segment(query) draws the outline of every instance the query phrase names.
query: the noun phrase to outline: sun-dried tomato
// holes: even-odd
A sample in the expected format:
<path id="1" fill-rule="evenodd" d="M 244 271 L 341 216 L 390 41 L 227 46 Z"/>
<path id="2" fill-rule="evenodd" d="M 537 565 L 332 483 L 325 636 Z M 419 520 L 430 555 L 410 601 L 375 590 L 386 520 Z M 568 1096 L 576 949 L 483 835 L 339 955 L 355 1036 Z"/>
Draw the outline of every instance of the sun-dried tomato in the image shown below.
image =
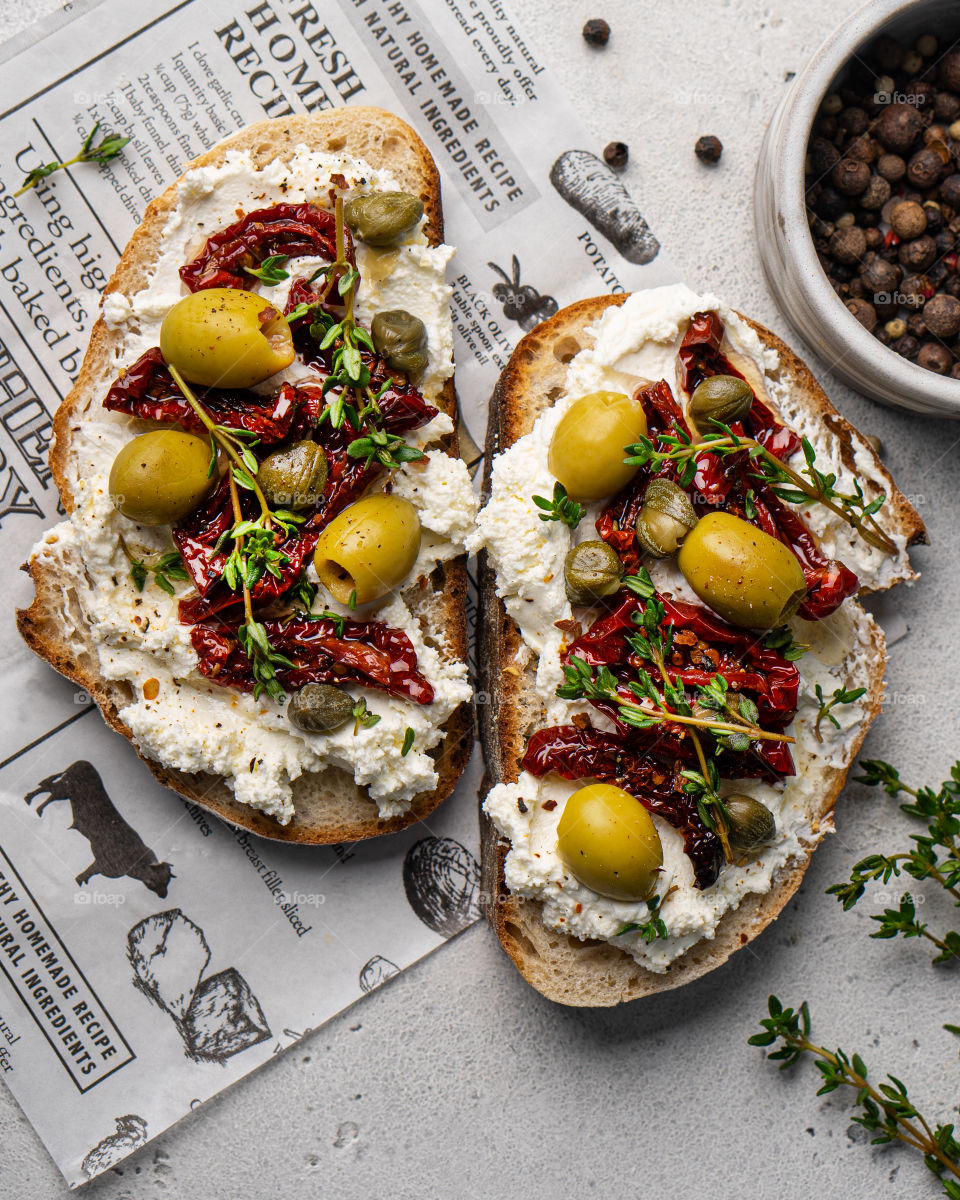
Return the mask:
<path id="1" fill-rule="evenodd" d="M 694 798 L 683 791 L 677 763 L 628 745 L 618 736 L 592 728 L 581 729 L 569 724 L 536 731 L 530 739 L 521 763 L 522 768 L 539 777 L 554 772 L 569 780 L 591 778 L 619 786 L 633 795 L 651 812 L 661 817 L 682 834 L 685 851 L 693 864 L 696 888 L 707 888 L 716 881 L 724 861 L 723 851 L 718 837 L 700 819 Z"/>
<path id="2" fill-rule="evenodd" d="M 258 268 L 269 256 L 284 255 L 290 258 L 309 256 L 332 261 L 336 259 L 335 219 L 332 212 L 305 204 L 279 204 L 253 211 L 208 238 L 202 251 L 192 260 L 180 268 L 180 279 L 193 292 L 211 287 L 251 288 L 259 281 L 244 268 Z M 352 241 L 349 230 L 345 230 L 345 256 L 350 263 L 354 262 Z"/>
<path id="3" fill-rule="evenodd" d="M 332 620 L 264 620 L 267 638 L 276 652 L 289 658 L 296 666 L 277 668 L 277 677 L 284 689 L 295 690 L 309 683 L 356 683 L 425 705 L 434 701 L 434 689 L 418 670 L 416 652 L 406 633 L 379 622 L 346 621 L 341 632 Z M 190 639 L 199 658 L 199 671 L 216 683 L 246 691 L 253 690 L 251 663 L 239 643 L 235 628 L 217 618 L 193 625 Z"/>

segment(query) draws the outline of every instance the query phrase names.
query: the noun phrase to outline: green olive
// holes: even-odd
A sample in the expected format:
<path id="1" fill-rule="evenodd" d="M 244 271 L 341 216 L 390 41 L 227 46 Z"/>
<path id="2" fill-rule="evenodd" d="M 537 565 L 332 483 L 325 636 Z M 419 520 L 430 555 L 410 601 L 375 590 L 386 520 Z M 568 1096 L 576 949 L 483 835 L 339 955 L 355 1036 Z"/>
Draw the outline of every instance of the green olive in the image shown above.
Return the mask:
<path id="1" fill-rule="evenodd" d="M 773 840 L 776 834 L 776 823 L 773 813 L 763 804 L 751 796 L 740 794 L 732 794 L 722 799 L 729 818 L 728 838 L 731 849 L 736 857 L 742 860 L 754 856 Z"/>
<path id="2" fill-rule="evenodd" d="M 402 192 L 383 192 L 355 198 L 347 202 L 344 208 L 344 216 L 347 224 L 360 240 L 374 247 L 384 247 L 396 243 L 419 223 L 424 211 L 423 203 L 418 197 Z"/>
<path id="3" fill-rule="evenodd" d="M 665 558 L 676 554 L 682 541 L 698 522 L 690 497 L 677 483 L 664 478 L 655 478 L 649 484 L 644 495 L 643 505 L 636 523 L 637 538 L 644 553 L 656 558 Z"/>
<path id="4" fill-rule="evenodd" d="M 350 694 L 332 685 L 309 683 L 292 694 L 287 707 L 287 716 L 291 723 L 300 730 L 310 733 L 332 732 L 346 723 L 353 716 L 354 700 Z"/>
<path id="5" fill-rule="evenodd" d="M 390 495 L 379 493 L 361 499 L 338 515 L 322 532 L 315 551 L 314 562 L 320 580 L 338 602 L 362 604 L 381 598 L 399 585 L 411 570 L 419 554 L 421 534 L 420 520 L 416 508 L 406 500 Z"/>
<path id="6" fill-rule="evenodd" d="M 565 558 L 564 571 L 566 594 L 571 603 L 579 605 L 591 604 L 596 600 L 613 594 L 618 590 L 622 573 L 621 562 L 615 550 L 602 540 L 589 540 L 572 547 Z"/>
<path id="7" fill-rule="evenodd" d="M 782 624 L 794 614 L 806 595 L 806 584 L 799 562 L 790 549 L 774 537 L 730 513 L 712 512 L 702 518 L 681 546 L 677 559 L 682 574 L 700 599 L 730 623 L 744 628 L 770 629 Z"/>
<path id="8" fill-rule="evenodd" d="M 209 473 L 211 453 L 209 440 L 166 428 L 138 436 L 124 446 L 114 459 L 109 478 L 109 491 L 115 505 L 122 514 L 141 525 L 154 526 L 169 524 L 183 517 L 195 509 L 208 493 L 217 478 Z"/>
<path id="9" fill-rule="evenodd" d="M 402 371 L 411 376 L 418 376 L 427 364 L 427 340 L 424 322 L 403 309 L 379 311 L 373 318 L 371 326 L 372 337 L 377 354 L 393 369 Z"/>
<path id="10" fill-rule="evenodd" d="M 700 434 L 715 433 L 718 427 L 712 421 L 718 421 L 728 425 L 743 418 L 749 412 L 754 400 L 754 394 L 748 383 L 741 378 L 729 375 L 716 375 L 704 379 L 695 389 L 690 399 L 689 416 Z"/>
<path id="11" fill-rule="evenodd" d="M 649 814 L 637 799 L 624 790 L 609 784 L 592 784 L 579 789 L 568 798 L 558 825 L 558 853 L 565 865 L 582 884 L 601 895 L 620 901 L 643 901 L 653 893 L 663 861 L 663 851 L 659 835 Z"/>
<path id="12" fill-rule="evenodd" d="M 228 388 L 247 388 L 268 378 L 293 363 L 295 352 L 288 322 L 277 310 L 255 293 L 229 288 L 211 288 L 192 293 L 179 301 L 164 317 L 160 333 L 160 347 L 165 361 L 178 369 L 187 381 L 205 386 Z"/>
<path id="13" fill-rule="evenodd" d="M 296 510 L 311 507 L 320 502 L 326 485 L 328 472 L 326 455 L 321 447 L 311 440 L 302 440 L 294 443 L 267 456 L 260 465 L 257 479 L 268 501 L 275 506 Z"/>
<path id="14" fill-rule="evenodd" d="M 642 407 L 625 394 L 599 391 L 577 399 L 562 416 L 554 432 L 548 454 L 548 468 L 575 501 L 594 501 L 615 493 L 632 479 L 638 468 L 624 463 L 625 447 L 646 435 L 647 427 Z"/>

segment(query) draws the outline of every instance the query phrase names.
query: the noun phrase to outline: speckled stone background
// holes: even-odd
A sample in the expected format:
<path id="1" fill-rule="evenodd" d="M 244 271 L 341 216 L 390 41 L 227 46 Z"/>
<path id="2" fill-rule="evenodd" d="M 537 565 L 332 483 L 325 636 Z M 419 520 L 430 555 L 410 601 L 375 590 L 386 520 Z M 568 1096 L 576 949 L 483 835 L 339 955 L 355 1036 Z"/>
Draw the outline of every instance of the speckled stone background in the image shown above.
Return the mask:
<path id="1" fill-rule="evenodd" d="M 904 844 L 910 823 L 885 796 L 851 784 L 838 807 L 838 833 L 820 849 L 799 893 L 777 923 L 724 967 L 690 987 L 611 1011 L 570 1011 L 548 1004 L 523 983 L 484 924 L 475 927 L 88 1187 L 99 1200 L 158 1196 L 375 1198 L 440 1197 L 542 1200 L 587 1196 L 784 1200 L 935 1197 L 940 1190 L 911 1151 L 870 1149 L 840 1095 L 816 1099 L 817 1074 L 809 1063 L 782 1077 L 746 1042 L 773 991 L 788 1003 L 809 999 L 817 1033 L 903 1078 L 927 1114 L 946 1120 L 960 1098 L 958 1042 L 940 1026 L 960 1022 L 957 975 L 932 967 L 923 944 L 869 940 L 871 904 L 846 915 L 823 890 L 864 853 Z M 752 172 L 765 125 L 789 80 L 836 22 L 856 7 L 854 0 L 696 0 L 695 4 L 526 0 L 517 6 L 542 57 L 567 87 L 598 149 L 614 138 L 631 146 L 626 180 L 670 256 L 692 287 L 709 288 L 805 349 L 789 331 L 763 279 L 752 236 Z M 960 753 L 960 634 L 958 508 L 960 425 L 890 412 L 832 382 L 829 363 L 809 360 L 844 415 L 883 440 L 888 464 L 927 522 L 934 545 L 914 555 L 924 579 L 912 590 L 900 589 L 892 607 L 911 630 L 891 651 L 887 708 L 871 734 L 865 752 L 894 761 L 908 780 L 936 782 Z M 26 1200 L 64 1195 L 66 1187 L 8 1092 L 0 1087 L 0 1198 Z M 9 36 L 56 6 L 48 0 L 6 0 L 0 9 L 0 36 Z M 601 14 L 614 30 L 606 51 L 593 53 L 579 38 L 583 20 Z M 702 133 L 718 134 L 726 148 L 719 168 L 702 167 L 691 150 Z M 943 928 L 953 915 L 933 889 L 920 888 L 923 918 Z"/>

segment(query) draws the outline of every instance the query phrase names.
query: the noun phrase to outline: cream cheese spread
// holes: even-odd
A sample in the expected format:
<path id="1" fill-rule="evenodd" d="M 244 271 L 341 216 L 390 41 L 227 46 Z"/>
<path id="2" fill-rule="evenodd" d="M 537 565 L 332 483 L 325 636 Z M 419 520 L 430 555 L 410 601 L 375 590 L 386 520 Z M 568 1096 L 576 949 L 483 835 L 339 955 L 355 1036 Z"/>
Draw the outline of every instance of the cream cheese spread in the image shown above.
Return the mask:
<path id="1" fill-rule="evenodd" d="M 103 409 L 99 402 L 117 368 L 131 365 L 147 348 L 158 344 L 161 319 L 183 295 L 177 269 L 199 250 L 203 236 L 237 220 L 238 211 L 306 200 L 327 206 L 331 175 L 342 174 L 354 193 L 399 189 L 391 174 L 344 155 L 315 153 L 301 146 L 289 158 L 255 170 L 247 152 L 228 151 L 224 165 L 190 170 L 178 187 L 178 203 L 164 227 L 161 253 L 144 287 L 132 296 L 113 291 L 103 300 L 103 320 L 117 337 L 118 352 L 72 439 L 71 486 L 76 504 L 70 518 L 48 532 L 31 554 L 55 569 L 64 593 L 65 636 L 86 627 L 95 642 L 101 676 L 126 684 L 130 700 L 119 711 L 142 753 L 174 769 L 222 775 L 237 799 L 287 824 L 294 814 L 292 782 L 302 774 L 334 766 L 348 770 L 369 792 L 383 818 L 404 812 L 416 794 L 433 789 L 439 780 L 429 752 L 443 738 L 443 723 L 471 694 L 466 665 L 450 653 L 442 636 L 426 639 L 414 611 L 418 582 L 436 563 L 461 555 L 477 509 L 465 464 L 436 448 L 394 474 L 390 485 L 419 508 L 423 531 L 420 555 L 404 590 L 356 613 L 357 619 L 377 619 L 406 632 L 417 651 L 418 668 L 434 687 L 434 702 L 423 706 L 369 689 L 351 688 L 381 720 L 355 735 L 352 722 L 333 734 L 311 735 L 295 729 L 275 702 L 215 685 L 200 675 L 188 628 L 178 621 L 177 601 L 191 589 L 179 583 L 172 599 L 149 582 L 141 594 L 134 586 L 120 536 L 138 557 L 170 550 L 169 530 L 139 527 L 116 511 L 108 492 L 109 470 L 117 452 L 144 424 Z M 427 245 L 422 223 L 403 245 L 386 253 L 358 245 L 358 317 L 366 323 L 377 308 L 404 307 L 426 326 L 429 362 L 420 390 L 434 401 L 452 372 L 452 330 L 444 272 L 453 249 Z M 412 445 L 425 448 L 453 429 L 451 418 L 442 413 L 407 438 Z M 266 381 L 261 390 L 274 391 L 284 379 L 307 375 L 302 363 Z M 292 278 L 311 274 L 318 261 L 307 258 L 289 261 Z M 291 280 L 260 293 L 282 308 Z M 321 593 L 316 607 L 346 612 Z M 414 731 L 413 749 L 402 755 L 407 728 Z"/>
<path id="2" fill-rule="evenodd" d="M 610 940 L 652 971 L 662 972 L 697 940 L 713 938 L 720 918 L 749 894 L 769 891 L 776 870 L 806 854 L 829 827 L 815 818 L 828 767 L 845 764 L 864 712 L 860 702 L 833 709 L 841 729 L 822 721 L 822 744 L 814 737 L 817 683 L 824 694 L 865 683 L 879 630 L 869 616 L 849 602 L 822 622 L 793 621 L 795 636 L 811 647 L 798 664 L 802 679 L 798 714 L 787 731 L 795 737 L 796 776 L 777 787 L 737 779 L 725 789 L 753 795 L 774 811 L 777 839 L 747 866 L 725 865 L 713 887 L 698 891 L 679 833 L 656 816 L 665 862 L 657 890 L 668 938 L 646 943 L 638 933 L 617 934 L 623 926 L 648 920 L 648 904 L 613 902 L 576 881 L 557 855 L 557 828 L 566 799 L 580 786 L 552 774 L 541 780 L 523 771 L 516 782 L 495 786 L 483 806 L 511 847 L 504 871 L 510 891 L 541 901 L 544 924 L 574 936 Z M 564 560 L 573 543 L 596 537 L 595 524 L 602 505 L 591 505 L 575 532 L 559 521 L 541 522 L 532 495 L 551 496 L 554 480 L 547 466 L 547 452 L 558 422 L 576 398 L 600 389 L 632 393 L 640 383 L 666 379 L 679 399 L 676 350 L 694 312 L 716 310 L 726 326 L 724 353 L 753 360 L 769 398 L 789 425 L 815 442 L 819 469 L 836 472 L 841 486 L 852 485 L 852 474 L 840 456 L 840 441 L 791 399 L 789 385 L 780 379 L 778 352 L 765 347 L 753 329 L 716 298 L 676 285 L 632 294 L 621 306 L 610 306 L 585 333 L 585 344 L 569 363 L 563 395 L 537 419 L 531 431 L 498 456 L 493 466 L 490 499 L 479 514 L 471 549 L 485 547 L 496 576 L 497 592 L 520 630 L 527 650 L 539 656 L 536 686 L 548 709 L 542 726 L 569 723 L 575 713 L 588 712 L 595 727 L 611 727 L 593 708 L 556 698 L 563 634 L 555 625 L 574 616 L 564 588 Z M 901 537 L 896 558 L 888 558 L 855 537 L 846 524 L 818 505 L 803 515 L 829 554 L 849 564 L 867 588 L 883 587 L 894 572 L 909 575 Z M 699 604 L 671 559 L 646 564 L 659 591 Z M 885 484 L 869 454 L 859 451 L 855 466 L 861 478 L 882 488 Z"/>

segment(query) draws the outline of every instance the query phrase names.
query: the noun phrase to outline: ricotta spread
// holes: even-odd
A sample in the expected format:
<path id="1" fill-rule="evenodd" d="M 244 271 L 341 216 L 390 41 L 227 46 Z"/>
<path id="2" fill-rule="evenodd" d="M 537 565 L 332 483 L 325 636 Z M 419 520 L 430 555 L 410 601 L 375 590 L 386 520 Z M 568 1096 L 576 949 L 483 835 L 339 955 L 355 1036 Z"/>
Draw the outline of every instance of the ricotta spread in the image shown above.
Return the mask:
<path id="1" fill-rule="evenodd" d="M 668 938 L 646 943 L 638 933 L 617 934 L 623 926 L 648 920 L 648 904 L 615 902 L 588 890 L 566 870 L 557 853 L 557 827 L 567 798 L 581 785 L 552 775 L 539 779 L 523 771 L 517 781 L 493 787 L 483 806 L 511 847 L 504 868 L 510 891 L 541 901 L 544 924 L 577 937 L 609 940 L 652 971 L 662 972 L 697 940 L 713 938 L 719 920 L 748 894 L 768 892 L 778 869 L 804 856 L 829 827 L 815 818 L 828 768 L 846 764 L 864 711 L 862 702 L 833 709 L 841 728 L 821 722 L 822 744 L 814 737 L 817 683 L 828 696 L 838 687 L 855 687 L 867 680 L 877 629 L 871 617 L 849 602 L 822 622 L 792 621 L 796 638 L 811 647 L 798 664 L 802 679 L 798 713 L 787 732 L 795 737 L 796 776 L 777 787 L 749 780 L 735 780 L 725 789 L 753 795 L 774 811 L 777 839 L 746 866 L 725 865 L 712 888 L 697 890 L 679 832 L 654 815 L 664 849 L 664 866 L 657 890 Z M 472 549 L 485 547 L 496 574 L 497 592 L 520 629 L 526 648 L 538 656 L 537 689 L 548 707 L 543 726 L 569 723 L 574 714 L 586 712 L 597 728 L 613 728 L 601 714 L 584 703 L 556 698 L 563 634 L 555 625 L 574 616 L 564 588 L 563 561 L 574 542 L 596 538 L 595 523 L 602 505 L 591 505 L 576 531 L 557 521 L 541 522 L 532 495 L 551 496 L 554 480 L 546 464 L 549 445 L 558 422 L 576 398 L 600 389 L 632 393 L 640 383 L 665 379 L 680 398 L 676 352 L 691 317 L 698 311 L 716 310 L 725 324 L 724 353 L 753 362 L 772 405 L 789 425 L 814 441 L 820 469 L 836 472 L 842 488 L 852 490 L 852 473 L 841 457 L 840 440 L 792 399 L 775 350 L 766 348 L 752 328 L 716 298 L 676 285 L 632 294 L 621 307 L 610 306 L 585 333 L 585 344 L 568 365 L 564 394 L 493 464 L 490 499 L 477 517 L 477 534 L 467 542 Z M 900 537 L 897 557 L 889 558 L 857 539 L 847 525 L 820 505 L 803 515 L 819 536 L 826 552 L 850 565 L 867 589 L 886 586 L 892 576 L 911 577 Z M 700 605 L 671 559 L 646 564 L 659 591 Z M 855 465 L 860 478 L 881 489 L 885 486 L 868 451 L 858 446 Z"/>
<path id="2" fill-rule="evenodd" d="M 314 153 L 301 145 L 289 159 L 255 169 L 247 152 L 229 151 L 223 166 L 195 168 L 179 183 L 177 204 L 164 229 L 160 255 L 144 287 L 133 295 L 111 292 L 103 302 L 103 319 L 115 335 L 116 356 L 93 391 L 84 420 L 73 433 L 71 468 L 75 507 L 69 519 L 48 532 L 31 554 L 55 569 L 63 587 L 66 637 L 87 628 L 95 643 L 101 675 L 124 684 L 130 699 L 119 711 L 142 753 L 174 769 L 221 774 L 238 799 L 286 824 L 294 814 L 292 780 L 333 765 L 347 770 L 368 789 L 383 818 L 405 812 L 414 796 L 437 786 L 437 774 L 428 751 L 443 738 L 443 723 L 471 694 L 466 664 L 450 653 L 442 637 L 425 639 L 414 610 L 417 581 L 437 564 L 463 553 L 466 535 L 473 529 L 476 504 L 466 465 L 439 449 L 428 450 L 424 460 L 408 463 L 392 477 L 392 488 L 419 508 L 423 530 L 421 552 L 405 590 L 356 612 L 357 619 L 377 619 L 406 632 L 416 650 L 419 669 L 434 687 L 434 702 L 424 706 L 370 689 L 351 688 L 381 720 L 354 736 L 352 722 L 333 734 L 311 735 L 295 729 L 274 701 L 216 686 L 200 674 L 188 627 L 178 621 L 177 604 L 190 585 L 178 583 L 172 599 L 149 582 L 141 594 L 136 590 L 119 540 L 122 534 L 134 555 L 154 555 L 170 550 L 168 530 L 138 527 L 115 510 L 108 492 L 109 470 L 118 451 L 144 425 L 103 409 L 99 402 L 117 369 L 130 365 L 147 349 L 158 344 L 161 319 L 183 295 L 177 269 L 197 252 L 202 237 L 236 220 L 239 213 L 281 202 L 327 204 L 331 176 L 339 172 L 356 193 L 399 189 L 391 174 L 344 155 Z M 453 250 L 427 245 L 422 223 L 403 245 L 386 253 L 357 244 L 359 318 L 367 324 L 376 308 L 403 307 L 424 321 L 430 361 L 420 389 L 434 401 L 452 372 L 452 331 L 444 272 Z M 442 413 L 407 439 L 422 448 L 453 430 L 451 418 Z M 302 363 L 266 381 L 261 390 L 274 392 L 283 380 L 307 375 Z M 310 275 L 319 263 L 306 257 L 287 263 L 293 277 Z M 260 292 L 281 308 L 292 280 Z M 318 607 L 351 614 L 321 594 Z M 414 730 L 413 748 L 402 754 L 407 728 Z"/>

